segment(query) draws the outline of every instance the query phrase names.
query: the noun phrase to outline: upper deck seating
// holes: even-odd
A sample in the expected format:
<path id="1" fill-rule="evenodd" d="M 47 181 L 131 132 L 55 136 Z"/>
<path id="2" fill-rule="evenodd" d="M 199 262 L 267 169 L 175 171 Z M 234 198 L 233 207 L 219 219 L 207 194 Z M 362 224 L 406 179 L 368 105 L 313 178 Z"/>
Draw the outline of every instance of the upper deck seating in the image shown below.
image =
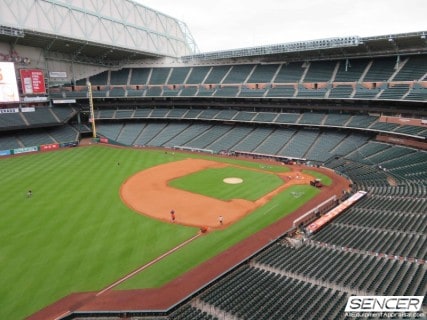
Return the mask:
<path id="1" fill-rule="evenodd" d="M 368 65 L 370 60 L 366 59 L 349 59 L 347 64 L 345 60 L 341 60 L 340 63 L 339 68 L 334 80 L 336 82 L 358 82 L 361 77 L 363 73 L 366 69 Z"/>
<path id="2" fill-rule="evenodd" d="M 224 79 L 222 83 L 225 84 L 241 84 L 245 83 L 246 80 L 253 69 L 254 65 L 250 64 L 248 65 L 234 65 Z"/>
<path id="3" fill-rule="evenodd" d="M 392 57 L 385 57 L 383 58 L 379 58 L 372 60 L 372 63 L 370 67 L 363 80 L 367 82 L 386 82 L 391 76 L 394 73 L 396 64 L 396 58 Z"/>
<path id="4" fill-rule="evenodd" d="M 162 85 L 166 84 L 167 79 L 170 72 L 171 72 L 171 68 L 152 68 L 151 76 L 150 76 L 148 85 Z"/>
<path id="5" fill-rule="evenodd" d="M 247 83 L 268 83 L 272 82 L 274 76 L 278 70 L 280 66 L 279 64 L 258 64 L 251 75 L 247 81 Z"/>
<path id="6" fill-rule="evenodd" d="M 406 62 L 395 76 L 394 75 L 393 81 L 411 81 L 420 80 L 426 75 L 427 71 L 427 55 L 413 55 L 408 57 Z"/>
<path id="7" fill-rule="evenodd" d="M 148 78 L 150 71 L 150 69 L 146 68 L 132 68 L 131 71 L 131 76 L 129 84 L 132 85 L 143 85 L 147 83 Z"/>
<path id="8" fill-rule="evenodd" d="M 89 79 L 90 82 L 92 86 L 104 85 L 108 85 L 108 77 L 109 73 L 108 71 L 104 71 L 100 73 L 92 76 Z"/>
<path id="9" fill-rule="evenodd" d="M 189 72 L 190 72 L 190 67 L 176 67 L 172 68 L 172 71 L 169 78 L 167 82 L 169 84 L 184 84 Z"/>
<path id="10" fill-rule="evenodd" d="M 205 66 L 192 67 L 190 73 L 187 79 L 186 84 L 196 84 L 196 85 L 204 83 L 204 80 L 207 75 L 211 69 L 211 67 Z"/>
<path id="11" fill-rule="evenodd" d="M 327 82 L 331 80 L 332 79 L 332 75 L 337 64 L 337 62 L 335 61 L 314 61 L 310 63 L 309 67 L 304 79 L 304 82 Z"/>
<path id="12" fill-rule="evenodd" d="M 127 85 L 128 83 L 129 76 L 130 72 L 130 69 L 128 68 L 122 68 L 124 69 L 116 70 L 112 70 L 110 73 L 110 84 L 113 85 Z"/>
<path id="13" fill-rule="evenodd" d="M 208 75 L 204 83 L 209 84 L 217 84 L 221 83 L 223 79 L 229 71 L 232 66 L 225 65 L 227 66 L 213 66 Z"/>
<path id="14" fill-rule="evenodd" d="M 280 69 L 277 75 L 274 80 L 274 83 L 296 83 L 300 81 L 304 72 L 305 69 L 302 67 L 303 63 L 291 62 L 293 63 L 282 64 Z"/>

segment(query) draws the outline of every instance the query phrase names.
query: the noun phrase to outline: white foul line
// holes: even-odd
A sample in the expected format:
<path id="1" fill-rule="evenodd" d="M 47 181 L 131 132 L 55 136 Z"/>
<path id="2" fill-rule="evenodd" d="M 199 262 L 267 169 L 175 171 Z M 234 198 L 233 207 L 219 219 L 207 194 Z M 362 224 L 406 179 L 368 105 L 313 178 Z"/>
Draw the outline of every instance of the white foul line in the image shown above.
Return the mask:
<path id="1" fill-rule="evenodd" d="M 146 264 L 135 270 L 124 277 L 118 280 L 104 289 L 97 293 L 96 296 L 102 295 L 103 294 L 107 291 L 117 286 L 128 279 L 157 262 L 165 257 L 170 254 L 174 252 L 197 238 L 202 234 L 198 232 L 198 234 L 189 239 L 160 256 Z"/>

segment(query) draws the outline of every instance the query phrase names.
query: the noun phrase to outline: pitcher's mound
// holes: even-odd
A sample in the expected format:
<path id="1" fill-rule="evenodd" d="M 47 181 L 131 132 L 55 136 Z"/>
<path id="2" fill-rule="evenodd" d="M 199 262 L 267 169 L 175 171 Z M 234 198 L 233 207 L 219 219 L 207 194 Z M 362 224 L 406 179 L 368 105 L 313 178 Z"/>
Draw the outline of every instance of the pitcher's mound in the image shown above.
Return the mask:
<path id="1" fill-rule="evenodd" d="M 231 177 L 223 179 L 223 182 L 229 184 L 239 184 L 243 182 L 243 179 L 234 177 Z"/>

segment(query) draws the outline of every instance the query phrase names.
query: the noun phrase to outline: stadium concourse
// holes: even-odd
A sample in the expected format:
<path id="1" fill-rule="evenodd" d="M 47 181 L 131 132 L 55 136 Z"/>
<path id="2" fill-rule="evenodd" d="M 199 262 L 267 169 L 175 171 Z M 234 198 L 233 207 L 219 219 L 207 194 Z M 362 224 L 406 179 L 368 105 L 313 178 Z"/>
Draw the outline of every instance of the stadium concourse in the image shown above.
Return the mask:
<path id="1" fill-rule="evenodd" d="M 366 37 L 340 37 L 207 53 L 201 53 L 184 22 L 130 1 L 123 1 L 119 13 L 114 0 L 105 2 L 83 1 L 71 6 L 66 0 L 14 2 L 0 0 L 0 67 L 3 79 L 0 83 L 0 158 L 77 146 L 84 139 L 127 148 L 152 148 L 299 165 L 342 176 L 334 187 L 322 189 L 322 195 L 346 197 L 363 190 L 367 194 L 315 233 L 307 232 L 308 225 L 332 208 L 318 208 L 324 199 L 315 198 L 289 216 L 237 244 L 214 259 L 226 264 L 207 262 L 165 285 L 166 292 L 154 289 L 121 291 L 111 290 L 73 294 L 31 315 L 29 319 L 133 319 L 346 319 L 345 306 L 350 296 L 426 296 L 427 290 L 427 31 Z M 411 317 L 425 318 L 427 303 L 425 298 L 420 311 Z M 350 194 L 341 192 L 346 178 L 350 181 Z M 52 11 L 65 19 L 50 19 Z M 306 217 L 295 226 L 293 221 L 302 215 Z M 124 30 L 118 43 L 117 30 Z"/>

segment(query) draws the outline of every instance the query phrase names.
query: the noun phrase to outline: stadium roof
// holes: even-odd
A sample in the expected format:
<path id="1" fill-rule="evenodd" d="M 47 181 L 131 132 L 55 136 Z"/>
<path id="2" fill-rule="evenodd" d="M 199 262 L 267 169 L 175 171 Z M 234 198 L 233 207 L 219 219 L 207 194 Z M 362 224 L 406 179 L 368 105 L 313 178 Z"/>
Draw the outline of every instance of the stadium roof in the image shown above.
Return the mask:
<path id="1" fill-rule="evenodd" d="M 114 65 L 123 63 L 126 60 L 130 61 L 156 57 L 156 55 L 121 47 L 116 47 L 109 45 L 103 45 L 99 43 L 85 41 L 77 39 L 63 37 L 39 32 L 16 29 L 0 26 L 0 42 L 10 43 L 14 45 L 20 45 L 45 49 L 46 57 L 55 56 L 60 59 L 61 54 L 66 55 L 71 55 L 74 61 L 103 65 Z"/>
<path id="2" fill-rule="evenodd" d="M 394 34 L 371 37 L 360 37 L 356 36 L 313 40 L 272 45 L 211 52 L 185 56 L 181 57 L 182 61 L 186 62 L 193 61 L 214 60 L 258 57 L 265 61 L 288 61 L 321 60 L 337 58 L 348 58 L 416 54 L 427 53 L 427 31 L 410 33 Z"/>
<path id="3" fill-rule="evenodd" d="M 42 48 L 46 57 L 60 57 L 79 62 L 87 62 L 103 65 L 117 65 L 136 60 L 157 57 L 176 57 L 197 52 L 197 46 L 185 23 L 179 20 L 143 6 L 131 0 L 108 0 L 94 2 L 90 1 L 76 0 L 12 1 L 0 0 L 0 42 L 8 43 L 12 46 L 19 45 Z"/>

